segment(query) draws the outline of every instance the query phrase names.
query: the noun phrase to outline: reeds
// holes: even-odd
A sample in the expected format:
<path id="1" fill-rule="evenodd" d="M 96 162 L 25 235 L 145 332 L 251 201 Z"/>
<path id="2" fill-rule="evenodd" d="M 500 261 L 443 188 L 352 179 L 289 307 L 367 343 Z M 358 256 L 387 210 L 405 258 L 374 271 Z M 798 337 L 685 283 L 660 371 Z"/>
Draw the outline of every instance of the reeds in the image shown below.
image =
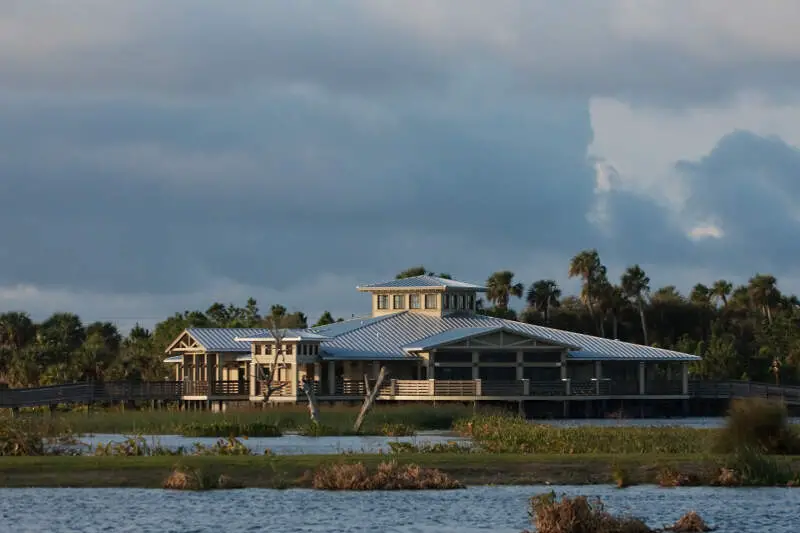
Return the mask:
<path id="1" fill-rule="evenodd" d="M 231 421 L 221 421 L 209 423 L 194 422 L 182 425 L 178 429 L 178 433 L 184 436 L 191 437 L 278 437 L 282 436 L 282 430 L 276 425 L 257 421 L 244 423 Z"/>
<path id="2" fill-rule="evenodd" d="M 692 511 L 683 516 L 671 526 L 658 530 L 651 529 L 643 520 L 633 517 L 615 516 L 606 511 L 604 504 L 599 498 L 591 500 L 585 496 L 568 497 L 563 495 L 559 500 L 553 491 L 531 498 L 529 515 L 537 533 L 655 533 L 660 532 L 689 533 L 699 533 L 713 531 L 696 512 Z"/>
<path id="3" fill-rule="evenodd" d="M 368 490 L 444 490 L 464 488 L 463 484 L 451 478 L 446 474 L 436 469 L 423 468 L 416 465 L 402 465 L 393 461 L 380 463 L 374 471 L 370 471 L 363 463 L 341 463 L 321 466 L 314 472 L 312 484 L 313 488 L 321 490 L 355 490 L 359 491 Z"/>
<path id="4" fill-rule="evenodd" d="M 164 489 L 172 490 L 191 491 L 234 489 L 244 488 L 244 485 L 224 474 L 217 476 L 210 475 L 197 468 L 189 467 L 180 465 L 176 465 L 170 475 L 163 481 L 162 485 Z"/>
<path id="5" fill-rule="evenodd" d="M 396 454 L 406 453 L 421 454 L 434 454 L 445 453 L 449 454 L 456 453 L 472 453 L 476 450 L 472 446 L 454 441 L 439 443 L 428 443 L 416 444 L 405 442 L 389 442 L 388 445 L 391 453 Z"/>
<path id="6" fill-rule="evenodd" d="M 472 437 L 484 451 L 499 453 L 558 454 L 696 454 L 708 452 L 714 442 L 715 430 L 673 427 L 557 427 L 531 423 L 519 417 L 503 416 L 478 416 L 457 422 L 456 429 L 463 435 Z"/>

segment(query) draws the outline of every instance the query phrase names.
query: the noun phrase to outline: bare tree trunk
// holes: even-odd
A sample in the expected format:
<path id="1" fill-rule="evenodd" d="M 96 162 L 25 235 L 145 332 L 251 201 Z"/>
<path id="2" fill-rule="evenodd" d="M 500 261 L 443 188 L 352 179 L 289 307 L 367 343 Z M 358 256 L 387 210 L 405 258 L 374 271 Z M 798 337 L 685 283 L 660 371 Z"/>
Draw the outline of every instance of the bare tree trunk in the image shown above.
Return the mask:
<path id="1" fill-rule="evenodd" d="M 360 412 L 357 418 L 353 428 L 355 432 L 360 431 L 364 419 L 369 410 L 371 409 L 378 395 L 383 382 L 386 376 L 386 368 L 382 365 L 377 380 L 374 387 L 370 388 L 366 374 L 364 377 L 366 388 L 366 396 Z"/>
<path id="2" fill-rule="evenodd" d="M 616 313 L 614 313 L 613 315 L 612 313 L 613 333 L 613 338 L 618 341 L 618 319 Z"/>
<path id="3" fill-rule="evenodd" d="M 643 333 L 644 345 L 649 345 L 648 341 L 648 337 L 645 316 L 643 306 L 640 300 L 638 303 L 638 308 L 640 316 L 642 328 Z"/>
<path id="4" fill-rule="evenodd" d="M 312 424 L 319 424 L 319 409 L 313 382 L 304 378 L 302 385 L 302 390 L 305 394 L 308 400 L 309 413 Z"/>

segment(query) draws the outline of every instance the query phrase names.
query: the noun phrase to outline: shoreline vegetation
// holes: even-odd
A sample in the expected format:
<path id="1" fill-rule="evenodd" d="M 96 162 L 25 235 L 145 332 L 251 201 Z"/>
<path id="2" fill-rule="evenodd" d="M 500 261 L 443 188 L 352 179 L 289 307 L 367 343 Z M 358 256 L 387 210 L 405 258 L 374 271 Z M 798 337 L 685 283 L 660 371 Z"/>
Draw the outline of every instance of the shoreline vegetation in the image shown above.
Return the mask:
<path id="1" fill-rule="evenodd" d="M 785 405 L 764 399 L 733 401 L 725 427 L 718 429 L 646 427 L 555 427 L 532 423 L 510 415 L 479 413 L 460 419 L 456 410 L 378 409 L 368 417 L 368 427 L 383 428 L 392 423 L 397 434 L 421 421 L 441 427 L 448 420 L 456 434 L 471 438 L 471 444 L 452 442 L 432 444 L 390 442 L 387 453 L 323 455 L 276 455 L 267 450 L 258 456 L 246 446 L 246 437 L 230 433 L 212 445 L 195 444 L 189 448 L 170 449 L 141 435 L 99 445 L 85 452 L 75 450 L 79 439 L 74 431 L 68 431 L 58 417 L 0 418 L 0 486 L 160 487 L 171 470 L 182 479 L 213 480 L 222 487 L 314 487 L 313 479 L 325 479 L 325 487 L 396 487 L 437 488 L 437 483 L 447 486 L 494 484 L 548 484 L 557 485 L 614 484 L 621 488 L 644 483 L 668 487 L 699 485 L 734 486 L 800 486 L 800 430 L 789 425 Z M 220 424 L 197 427 L 216 436 L 232 428 Z M 264 415 L 286 417 L 272 420 L 276 427 L 293 417 L 277 409 Z M 96 416 L 103 422 L 120 423 L 119 414 L 88 416 L 89 422 Z M 352 420 L 350 411 L 339 410 L 340 424 Z M 265 420 L 248 419 L 246 424 L 270 426 Z M 151 427 L 167 427 L 165 420 L 151 421 Z M 195 469 L 190 477 L 183 468 Z"/>

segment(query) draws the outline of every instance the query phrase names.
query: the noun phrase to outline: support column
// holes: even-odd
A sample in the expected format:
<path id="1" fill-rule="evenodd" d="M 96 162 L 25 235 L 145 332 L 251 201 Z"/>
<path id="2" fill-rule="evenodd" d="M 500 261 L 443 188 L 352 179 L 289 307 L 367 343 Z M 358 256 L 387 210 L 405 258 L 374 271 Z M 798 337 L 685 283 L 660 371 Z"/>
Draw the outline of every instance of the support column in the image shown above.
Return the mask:
<path id="1" fill-rule="evenodd" d="M 224 361 L 224 355 L 221 353 L 217 353 L 217 381 L 224 381 L 224 368 L 225 370 Z"/>
<path id="2" fill-rule="evenodd" d="M 335 361 L 328 361 L 328 394 L 332 396 L 336 395 L 336 365 Z"/>
<path id="3" fill-rule="evenodd" d="M 429 355 L 427 367 L 426 378 L 430 380 L 434 379 L 435 373 L 435 350 L 429 351 Z"/>
<path id="4" fill-rule="evenodd" d="M 298 393 L 299 370 L 298 366 L 296 362 L 291 363 L 291 369 L 289 375 L 290 384 L 292 396 L 297 397 Z"/>
<path id="5" fill-rule="evenodd" d="M 602 372 L 602 361 L 595 361 L 594 366 L 594 375 L 596 382 L 596 394 L 599 396 L 601 393 L 601 382 L 603 377 Z"/>
<path id="6" fill-rule="evenodd" d="M 643 396 L 646 392 L 646 364 L 643 360 L 639 364 L 639 394 Z"/>
<path id="7" fill-rule="evenodd" d="M 689 366 L 688 362 L 681 362 L 682 388 L 682 395 L 689 395 Z"/>
<path id="8" fill-rule="evenodd" d="M 517 362 L 516 371 L 516 379 L 521 381 L 524 377 L 523 362 L 524 364 L 524 354 L 521 350 L 516 353 L 516 364 Z"/>
<path id="9" fill-rule="evenodd" d="M 471 375 L 473 380 L 477 380 L 480 379 L 479 364 L 480 358 L 480 354 L 476 351 L 472 351 L 472 370 Z"/>

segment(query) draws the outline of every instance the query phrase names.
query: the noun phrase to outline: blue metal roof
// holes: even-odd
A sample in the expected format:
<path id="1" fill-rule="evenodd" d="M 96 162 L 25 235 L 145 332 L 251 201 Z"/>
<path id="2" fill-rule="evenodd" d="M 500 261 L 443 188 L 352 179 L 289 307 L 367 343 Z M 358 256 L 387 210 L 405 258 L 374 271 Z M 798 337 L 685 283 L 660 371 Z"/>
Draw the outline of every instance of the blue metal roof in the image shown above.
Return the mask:
<path id="1" fill-rule="evenodd" d="M 476 327 L 458 328 L 442 332 L 408 344 L 402 347 L 404 351 L 423 351 L 438 346 L 502 330 L 502 326 L 493 326 L 491 327 Z"/>
<path id="2" fill-rule="evenodd" d="M 432 276 L 423 275 L 370 284 L 357 287 L 359 290 L 370 289 L 412 288 L 429 288 L 460 289 L 473 290 L 479 292 L 485 292 L 486 288 L 482 286 L 454 280 Z"/>
<path id="3" fill-rule="evenodd" d="M 336 354 L 337 358 L 344 358 L 347 351 L 357 354 L 369 353 L 376 359 L 401 357 L 405 352 L 405 348 L 417 344 L 431 345 L 430 338 L 448 332 L 448 335 L 439 337 L 444 342 L 453 342 L 453 335 L 463 335 L 464 331 L 453 334 L 449 333 L 453 330 L 484 328 L 488 331 L 497 328 L 530 336 L 542 341 L 569 348 L 576 359 L 594 360 L 677 361 L 694 361 L 699 357 L 680 352 L 628 343 L 503 319 L 479 315 L 453 315 L 441 317 L 405 312 L 401 312 L 338 336 L 322 343 L 322 351 Z"/>
<path id="4" fill-rule="evenodd" d="M 358 317 L 347 320 L 326 325 L 309 328 L 309 331 L 315 333 L 329 337 L 336 337 L 354 330 L 371 324 L 389 317 L 390 315 L 383 315 L 376 317 Z"/>
<path id="5" fill-rule="evenodd" d="M 321 341 L 330 337 L 305 329 L 284 329 L 279 333 L 283 339 L 291 339 L 310 340 Z M 267 330 L 265 334 L 238 336 L 235 338 L 242 339 L 274 340 L 273 331 Z"/>
<path id="6" fill-rule="evenodd" d="M 249 342 L 236 341 L 235 338 L 264 336 L 270 334 L 268 329 L 264 328 L 187 328 L 187 332 L 207 351 L 234 352 L 250 353 L 251 349 Z"/>

